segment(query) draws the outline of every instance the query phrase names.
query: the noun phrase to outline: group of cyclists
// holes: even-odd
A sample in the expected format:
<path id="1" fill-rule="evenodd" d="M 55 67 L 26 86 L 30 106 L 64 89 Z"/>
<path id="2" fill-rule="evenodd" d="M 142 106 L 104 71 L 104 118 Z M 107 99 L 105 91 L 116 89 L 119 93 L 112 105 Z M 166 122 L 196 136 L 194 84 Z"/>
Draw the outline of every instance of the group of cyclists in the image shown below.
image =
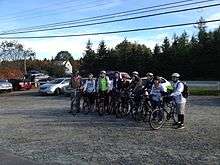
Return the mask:
<path id="1" fill-rule="evenodd" d="M 77 112 L 83 111 L 83 101 L 86 97 L 91 107 L 91 111 L 95 111 L 97 107 L 101 105 L 100 99 L 102 98 L 104 107 L 104 111 L 106 111 L 110 114 L 116 114 L 116 109 L 113 105 L 114 101 L 121 100 L 121 93 L 132 93 L 135 106 L 140 105 L 141 100 L 143 95 L 147 95 L 148 102 L 150 102 L 150 106 L 154 109 L 162 105 L 162 101 L 164 96 L 167 98 L 174 100 L 176 106 L 175 107 L 178 119 L 174 124 L 179 129 L 184 129 L 184 122 L 186 98 L 183 93 L 184 91 L 184 84 L 180 80 L 180 75 L 177 73 L 173 73 L 171 76 L 173 82 L 172 87 L 167 90 L 161 83 L 161 77 L 157 76 L 150 72 L 146 74 L 146 81 L 143 83 L 142 79 L 137 71 L 132 72 L 131 77 L 126 74 L 119 74 L 121 73 L 116 71 L 111 82 L 105 71 L 101 71 L 98 78 L 96 80 L 91 72 L 88 76 L 88 78 L 83 84 L 82 78 L 77 70 L 72 76 L 70 84 L 73 89 L 75 89 L 75 93 L 74 98 L 76 101 L 75 107 Z M 124 101 L 127 101 L 125 97 Z"/>

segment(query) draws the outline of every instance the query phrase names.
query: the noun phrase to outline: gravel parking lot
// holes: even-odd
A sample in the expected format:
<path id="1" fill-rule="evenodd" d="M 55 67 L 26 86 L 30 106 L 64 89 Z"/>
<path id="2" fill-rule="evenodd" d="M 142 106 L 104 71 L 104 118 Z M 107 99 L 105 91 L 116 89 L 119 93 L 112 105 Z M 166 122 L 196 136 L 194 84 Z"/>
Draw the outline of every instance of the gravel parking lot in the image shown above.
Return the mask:
<path id="1" fill-rule="evenodd" d="M 191 96 L 188 105 L 186 127 L 184 130 L 174 130 L 169 122 L 161 129 L 157 131 L 152 131 L 147 123 L 137 123 L 129 119 L 117 119 L 113 116 L 106 116 L 100 117 L 95 113 L 86 115 L 80 114 L 74 117 L 68 113 L 69 105 L 69 98 L 61 96 L 39 96 L 36 90 L 27 91 L 4 94 L 0 94 L 0 148 L 8 150 L 17 155 L 43 164 L 102 164 L 106 165 L 111 164 L 198 164 L 219 164 L 220 160 L 220 97 L 200 96 L 201 97 Z"/>

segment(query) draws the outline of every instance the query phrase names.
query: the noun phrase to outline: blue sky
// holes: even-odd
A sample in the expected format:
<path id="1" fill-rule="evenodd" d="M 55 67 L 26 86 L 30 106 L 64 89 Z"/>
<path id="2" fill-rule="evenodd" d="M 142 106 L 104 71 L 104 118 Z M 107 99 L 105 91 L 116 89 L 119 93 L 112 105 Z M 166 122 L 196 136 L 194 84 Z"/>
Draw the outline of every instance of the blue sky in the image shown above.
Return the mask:
<path id="1" fill-rule="evenodd" d="M 0 0 L 0 31 L 10 30 L 11 29 L 27 27 L 76 19 L 95 16 L 140 8 L 163 4 L 166 3 L 174 2 L 174 0 L 46 0 Z M 26 48 L 32 48 L 37 54 L 37 58 L 41 59 L 54 57 L 60 50 L 68 50 L 73 56 L 76 59 L 82 56 L 87 40 L 91 39 L 95 50 L 101 40 L 105 40 L 108 47 L 113 47 L 125 38 L 132 41 L 137 41 L 138 43 L 145 44 L 152 49 L 156 43 L 161 43 L 166 35 L 172 40 L 173 33 L 180 34 L 185 30 L 190 35 L 194 34 L 198 31 L 192 26 L 188 27 L 185 27 L 159 30 L 135 32 L 131 33 L 90 36 L 67 38 L 41 39 L 26 39 L 18 40 L 18 42 L 23 43 Z M 51 35 L 59 35 L 72 34 L 87 33 L 109 31 L 128 29 L 137 28 L 141 28 L 188 22 L 196 22 L 202 15 L 206 20 L 213 19 L 220 19 L 220 7 L 215 7 L 213 8 L 203 9 L 154 17 L 128 21 L 85 27 L 70 29 L 66 29 L 57 31 L 39 32 L 26 34 L 10 35 L 11 36 L 28 36 Z M 220 23 L 216 23 L 214 24 L 210 24 L 209 29 L 216 28 Z M 220 2 L 220 0 L 215 0 L 217 1 L 200 4 L 202 5 L 211 4 Z M 156 13 L 159 11 L 147 13 L 148 14 Z M 194 0 L 195 2 L 202 0 Z"/>

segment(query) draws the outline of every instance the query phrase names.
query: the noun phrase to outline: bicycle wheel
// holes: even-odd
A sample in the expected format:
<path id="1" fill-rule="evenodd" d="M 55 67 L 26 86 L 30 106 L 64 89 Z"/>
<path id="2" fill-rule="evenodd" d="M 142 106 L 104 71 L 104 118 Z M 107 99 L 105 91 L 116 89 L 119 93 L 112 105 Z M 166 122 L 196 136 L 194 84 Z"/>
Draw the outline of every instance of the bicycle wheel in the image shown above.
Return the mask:
<path id="1" fill-rule="evenodd" d="M 123 114 L 122 115 L 123 108 L 121 103 L 117 103 L 119 104 L 116 106 L 115 105 L 116 118 L 122 118 Z"/>
<path id="2" fill-rule="evenodd" d="M 108 115 L 113 114 L 113 113 L 115 110 L 115 104 L 113 100 L 109 103 L 111 104 L 109 105 L 107 113 Z"/>
<path id="3" fill-rule="evenodd" d="M 120 106 L 122 117 L 128 116 L 129 114 L 130 108 L 129 104 L 121 104 Z"/>
<path id="4" fill-rule="evenodd" d="M 103 116 L 105 112 L 105 108 L 104 99 L 101 99 L 100 103 L 99 101 L 98 112 L 99 116 Z"/>
<path id="5" fill-rule="evenodd" d="M 149 119 L 150 126 L 152 129 L 157 130 L 161 128 L 165 122 L 166 121 L 165 116 L 165 114 L 163 110 L 161 109 L 156 109 L 154 110 L 153 110 L 150 116 L 150 121 Z"/>
<path id="6" fill-rule="evenodd" d="M 152 107 L 148 106 L 150 105 L 146 105 L 144 106 L 143 115 L 143 122 L 149 122 L 150 120 L 150 116 L 153 110 Z"/>
<path id="7" fill-rule="evenodd" d="M 83 108 L 84 114 L 88 114 L 90 110 L 90 105 L 87 98 L 86 98 L 83 103 Z"/>
<path id="8" fill-rule="evenodd" d="M 134 117 L 135 121 L 139 122 L 143 120 L 143 107 L 141 104 L 140 106 L 136 108 L 136 110 L 134 114 Z"/>
<path id="9" fill-rule="evenodd" d="M 73 115 L 76 115 L 77 111 L 76 103 L 76 99 L 75 98 L 71 98 L 71 101 L 70 110 Z"/>
<path id="10" fill-rule="evenodd" d="M 174 122 L 175 123 L 179 122 L 178 121 L 178 115 L 176 109 L 172 109 L 172 114 L 171 115 Z"/>

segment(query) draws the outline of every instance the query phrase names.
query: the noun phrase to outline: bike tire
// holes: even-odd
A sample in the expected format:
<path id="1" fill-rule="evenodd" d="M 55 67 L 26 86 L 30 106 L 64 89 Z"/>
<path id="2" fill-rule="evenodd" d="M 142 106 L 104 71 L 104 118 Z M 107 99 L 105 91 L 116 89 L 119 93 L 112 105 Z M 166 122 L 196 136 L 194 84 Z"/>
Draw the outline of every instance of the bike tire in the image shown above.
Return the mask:
<path id="1" fill-rule="evenodd" d="M 88 114 L 90 110 L 90 106 L 88 102 L 88 100 L 87 100 L 83 102 L 83 110 L 84 114 Z"/>
<path id="2" fill-rule="evenodd" d="M 143 121 L 143 117 L 144 119 L 143 114 L 143 107 L 141 106 L 137 108 L 135 113 L 134 114 L 134 118 L 136 122 L 138 122 Z"/>
<path id="3" fill-rule="evenodd" d="M 107 114 L 110 115 L 113 113 L 115 106 L 114 108 L 114 103 L 115 102 L 111 101 L 109 106 L 108 109 Z"/>
<path id="4" fill-rule="evenodd" d="M 149 122 L 150 120 L 150 116 L 153 110 L 152 107 L 148 106 L 150 105 L 145 105 L 143 117 L 144 117 L 143 120 L 143 122 Z"/>
<path id="5" fill-rule="evenodd" d="M 122 118 L 123 117 L 122 112 L 122 108 L 121 104 L 119 104 L 115 107 L 116 109 L 115 108 L 116 114 L 116 118 Z"/>
<path id="6" fill-rule="evenodd" d="M 74 97 L 72 100 L 71 98 L 70 110 L 73 115 L 76 115 L 77 111 L 76 103 L 76 99 Z"/>
<path id="7" fill-rule="evenodd" d="M 101 101 L 99 104 L 98 112 L 99 116 L 103 116 L 105 112 L 105 106 L 104 101 Z"/>
<path id="8" fill-rule="evenodd" d="M 152 111 L 150 117 L 149 123 L 151 128 L 155 130 L 157 130 L 161 128 L 164 124 L 166 120 L 165 116 L 165 112 L 161 109 L 156 109 Z"/>
<path id="9" fill-rule="evenodd" d="M 178 115 L 175 109 L 173 109 L 172 116 L 172 118 L 175 124 L 176 123 L 178 122 Z"/>
<path id="10" fill-rule="evenodd" d="M 121 105 L 122 111 L 122 116 L 124 117 L 129 115 L 130 110 L 130 106 L 131 105 L 127 104 L 122 105 L 124 104 Z"/>

